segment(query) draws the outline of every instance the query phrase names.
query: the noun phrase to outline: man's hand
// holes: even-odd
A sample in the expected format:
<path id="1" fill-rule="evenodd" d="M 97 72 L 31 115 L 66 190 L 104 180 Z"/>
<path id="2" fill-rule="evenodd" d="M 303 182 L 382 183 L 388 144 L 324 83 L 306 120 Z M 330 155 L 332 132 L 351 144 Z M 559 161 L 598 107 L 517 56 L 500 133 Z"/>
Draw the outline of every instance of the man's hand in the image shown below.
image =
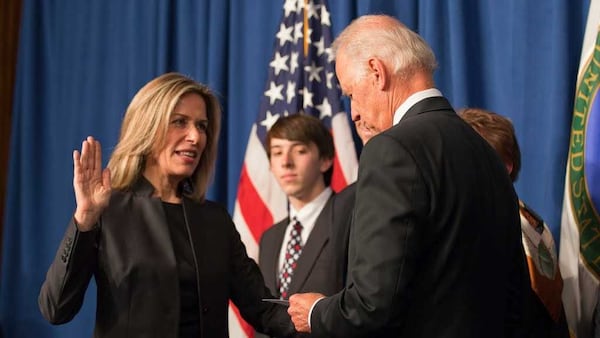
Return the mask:
<path id="1" fill-rule="evenodd" d="M 309 312 L 314 303 L 321 298 L 325 297 L 324 295 L 317 293 L 303 293 L 301 294 L 293 294 L 289 299 L 290 304 L 288 309 L 288 313 L 290 316 L 294 324 L 297 331 L 302 332 L 310 333 L 311 331 L 309 324 Z"/>

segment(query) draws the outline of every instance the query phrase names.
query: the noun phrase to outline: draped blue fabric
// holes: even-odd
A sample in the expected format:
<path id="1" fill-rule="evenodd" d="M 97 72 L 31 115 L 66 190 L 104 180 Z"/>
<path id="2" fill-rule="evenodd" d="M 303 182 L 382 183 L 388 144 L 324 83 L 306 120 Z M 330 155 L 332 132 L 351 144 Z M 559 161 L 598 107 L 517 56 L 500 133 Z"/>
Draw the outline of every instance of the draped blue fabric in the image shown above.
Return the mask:
<path id="1" fill-rule="evenodd" d="M 53 327 L 41 317 L 37 307 L 37 295 L 74 207 L 72 184 L 72 150 L 79 148 L 86 135 L 94 135 L 103 143 L 104 164 L 117 140 L 121 119 L 129 101 L 140 87 L 154 77 L 168 71 L 179 71 L 209 85 L 219 93 L 224 110 L 223 128 L 216 174 L 208 197 L 227 205 L 231 212 L 250 128 L 256 116 L 264 87 L 283 2 L 270 0 L 196 0 L 66 1 L 24 0 L 14 103 L 0 281 L 0 321 L 6 337 L 88 337 L 92 334 L 95 304 L 95 286 L 91 285 L 82 309 L 71 323 Z M 543 216 L 558 239 L 566 159 L 574 93 L 588 0 L 439 1 L 435 0 L 329 0 L 333 30 L 336 35 L 356 16 L 368 13 L 384 13 L 393 15 L 418 32 L 429 42 L 438 58 L 437 85 L 456 107 L 482 107 L 510 117 L 514 123 L 522 149 L 523 167 L 516 186 L 519 196 Z"/>

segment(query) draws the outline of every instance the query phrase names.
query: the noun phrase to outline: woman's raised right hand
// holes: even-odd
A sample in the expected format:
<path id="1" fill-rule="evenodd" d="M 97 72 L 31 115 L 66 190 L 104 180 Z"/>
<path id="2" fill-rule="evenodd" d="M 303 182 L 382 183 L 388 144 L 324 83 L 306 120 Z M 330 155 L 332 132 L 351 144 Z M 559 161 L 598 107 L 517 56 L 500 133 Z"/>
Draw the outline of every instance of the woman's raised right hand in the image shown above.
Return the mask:
<path id="1" fill-rule="evenodd" d="M 111 183 L 110 172 L 108 168 L 102 170 L 102 155 L 100 143 L 91 136 L 82 142 L 81 153 L 75 149 L 73 153 L 74 169 L 74 174 L 73 183 L 77 207 L 74 215 L 75 221 L 80 231 L 87 231 L 92 230 L 104 209 L 108 206 L 111 193 Z"/>

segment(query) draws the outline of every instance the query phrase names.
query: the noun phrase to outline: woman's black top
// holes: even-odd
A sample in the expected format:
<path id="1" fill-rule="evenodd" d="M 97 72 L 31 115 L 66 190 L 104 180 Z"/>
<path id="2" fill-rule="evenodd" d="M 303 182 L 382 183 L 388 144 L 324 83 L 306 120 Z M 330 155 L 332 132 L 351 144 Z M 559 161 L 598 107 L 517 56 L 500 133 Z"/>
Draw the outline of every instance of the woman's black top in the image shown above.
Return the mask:
<path id="1" fill-rule="evenodd" d="M 172 240 L 179 278 L 180 311 L 179 330 L 178 338 L 198 337 L 200 333 L 199 328 L 200 309 L 197 286 L 197 278 L 192 249 L 186 226 L 182 204 L 176 204 L 163 202 L 163 204 Z"/>

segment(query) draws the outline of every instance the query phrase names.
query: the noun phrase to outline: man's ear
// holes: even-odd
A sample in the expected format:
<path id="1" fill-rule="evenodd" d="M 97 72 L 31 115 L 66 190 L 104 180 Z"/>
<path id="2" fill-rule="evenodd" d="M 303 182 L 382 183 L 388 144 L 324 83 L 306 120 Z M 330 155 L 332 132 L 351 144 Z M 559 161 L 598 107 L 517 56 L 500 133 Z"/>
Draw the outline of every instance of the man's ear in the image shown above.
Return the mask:
<path id="1" fill-rule="evenodd" d="M 320 169 L 321 173 L 325 173 L 333 164 L 333 158 L 327 158 L 321 157 L 320 160 Z"/>
<path id="2" fill-rule="evenodd" d="M 375 57 L 371 57 L 368 61 L 368 65 L 369 75 L 373 83 L 377 89 L 382 90 L 386 89 L 388 85 L 388 72 L 386 67 L 384 63 L 379 59 Z"/>

